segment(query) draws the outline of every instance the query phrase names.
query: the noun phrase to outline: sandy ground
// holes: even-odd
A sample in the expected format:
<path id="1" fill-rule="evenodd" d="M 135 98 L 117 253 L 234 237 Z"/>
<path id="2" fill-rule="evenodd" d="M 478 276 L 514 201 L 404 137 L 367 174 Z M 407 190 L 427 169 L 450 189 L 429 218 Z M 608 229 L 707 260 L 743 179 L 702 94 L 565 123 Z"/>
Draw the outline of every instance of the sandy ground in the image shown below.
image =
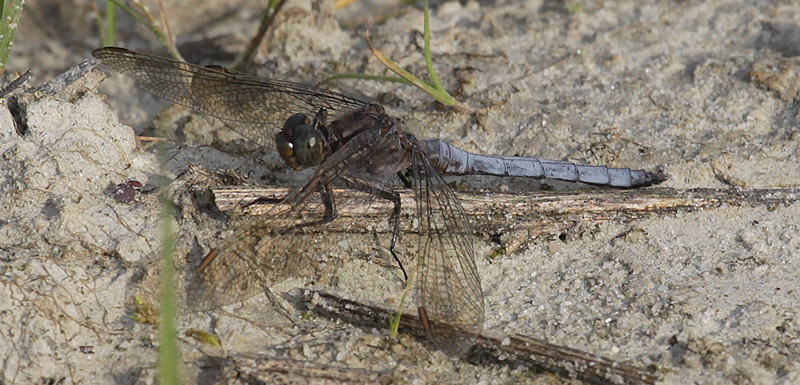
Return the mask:
<path id="1" fill-rule="evenodd" d="M 444 86 L 481 113 L 472 115 L 441 108 L 418 90 L 394 84 L 356 81 L 339 82 L 342 91 L 381 101 L 419 137 L 439 137 L 473 152 L 525 155 L 613 166 L 665 170 L 672 177 L 661 187 L 740 189 L 799 187 L 800 9 L 793 1 L 583 2 L 570 13 L 561 1 L 518 1 L 444 2 L 432 10 L 433 57 Z M 800 205 L 780 204 L 767 207 L 728 207 L 592 226 L 574 236 L 529 238 L 523 250 L 489 260 L 497 244 L 482 236 L 475 241 L 486 304 L 485 330 L 524 334 L 598 354 L 658 373 L 666 383 L 800 384 Z M 0 110 L 0 383 L 154 383 L 157 327 L 134 317 L 135 297 L 156 301 L 159 239 L 159 163 L 152 143 L 136 140 L 166 104 L 133 89 L 131 80 L 112 73 L 100 89 L 72 96 L 48 97 L 25 105 L 28 133 L 18 136 L 6 107 Z M 180 320 L 181 333 L 193 328 L 218 334 L 222 349 L 198 343 L 192 336 L 181 339 L 188 382 L 209 383 L 223 361 L 211 358 L 255 354 L 384 371 L 397 383 L 557 383 L 571 381 L 525 369 L 453 360 L 408 337 L 389 342 L 385 329 L 365 330 L 301 313 L 286 303 L 282 312 L 261 296 L 212 314 L 190 314 Z M 362 35 L 368 30 L 377 48 L 416 74 L 424 73 L 421 9 L 364 2 L 334 13 L 329 4 L 290 3 L 256 59 L 258 74 L 312 83 L 336 72 L 386 73 L 370 55 Z M 12 70 L 33 69 L 37 84 L 85 58 L 99 45 L 88 9 L 81 3 L 42 1 L 28 7 L 8 66 Z M 257 26 L 258 8 L 245 2 L 179 2 L 169 5 L 168 16 L 187 59 L 203 64 L 230 61 Z M 276 293 L 312 284 L 382 303 L 399 299 L 402 281 L 372 238 L 331 239 L 328 262 L 304 276 L 273 287 Z M 198 144 L 170 144 L 167 171 L 175 176 L 194 163 L 213 169 L 236 169 L 262 185 L 296 179 L 270 150 L 241 154 L 249 146 L 225 131 L 197 131 L 207 123 L 190 117 L 182 136 Z M 180 275 L 230 232 L 224 214 L 182 209 L 177 268 Z M 154 39 L 124 16 L 120 16 L 120 46 L 158 53 Z M 143 192 L 133 203 L 120 203 L 113 198 L 114 186 L 129 179 L 144 183 Z M 533 189 L 541 184 L 498 179 L 488 182 L 490 188 Z M 157 124 L 187 121 L 162 113 Z M 240 152 L 224 154 L 211 145 Z"/>

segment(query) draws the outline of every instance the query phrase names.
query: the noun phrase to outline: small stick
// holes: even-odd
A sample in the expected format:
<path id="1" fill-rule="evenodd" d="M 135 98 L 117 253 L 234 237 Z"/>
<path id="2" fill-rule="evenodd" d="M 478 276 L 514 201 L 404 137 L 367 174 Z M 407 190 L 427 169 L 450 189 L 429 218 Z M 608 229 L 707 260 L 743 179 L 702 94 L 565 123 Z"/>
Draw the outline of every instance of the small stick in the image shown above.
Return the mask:
<path id="1" fill-rule="evenodd" d="M 11 82 L 6 86 L 0 90 L 0 98 L 1 98 L 13 91 L 28 81 L 32 74 L 31 70 L 27 70 Z"/>
<path id="2" fill-rule="evenodd" d="M 478 337 L 471 353 L 490 357 L 494 362 L 514 366 L 521 364 L 542 368 L 568 378 L 575 378 L 592 383 L 601 384 L 655 384 L 659 379 L 658 375 L 601 356 L 571 348 L 548 343 L 542 340 L 518 334 L 507 335 L 491 332 L 483 332 Z M 385 327 L 388 322 L 388 317 L 394 310 L 372 302 L 348 299 L 338 295 L 313 289 L 301 289 L 298 295 L 289 294 L 289 300 L 307 309 L 324 316 L 341 319 L 346 322 L 365 327 Z M 424 323 L 414 312 L 403 312 L 400 328 L 404 332 L 420 337 L 425 335 Z"/>
<path id="3" fill-rule="evenodd" d="M 38 91 L 50 96 L 53 96 L 83 77 L 98 64 L 95 59 L 87 59 L 63 72 L 42 85 L 34 89 L 34 91 Z"/>

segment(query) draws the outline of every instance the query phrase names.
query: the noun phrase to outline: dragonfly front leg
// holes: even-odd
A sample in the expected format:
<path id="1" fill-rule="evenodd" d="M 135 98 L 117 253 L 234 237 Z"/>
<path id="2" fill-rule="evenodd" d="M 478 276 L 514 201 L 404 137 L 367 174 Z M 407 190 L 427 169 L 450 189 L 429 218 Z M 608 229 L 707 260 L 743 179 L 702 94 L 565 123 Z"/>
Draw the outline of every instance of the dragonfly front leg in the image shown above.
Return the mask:
<path id="1" fill-rule="evenodd" d="M 320 193 L 321 200 L 325 208 L 322 219 L 310 222 L 297 224 L 290 227 L 291 228 L 304 227 L 322 225 L 333 221 L 338 216 L 334 198 L 329 184 L 325 184 L 317 187 L 317 189 Z M 281 203 L 284 199 L 276 198 L 260 197 L 242 206 L 245 208 L 256 205 L 272 205 Z"/>
<path id="2" fill-rule="evenodd" d="M 397 174 L 398 177 L 401 181 L 405 187 L 405 188 L 409 189 L 413 188 L 412 187 L 411 181 L 405 176 L 407 175 L 400 171 L 398 171 Z"/>
<path id="3" fill-rule="evenodd" d="M 290 228 L 296 228 L 313 226 L 324 225 L 336 219 L 337 213 L 335 201 L 330 185 L 328 183 L 321 185 L 317 188 L 320 193 L 320 197 L 324 206 L 324 212 L 322 218 L 314 221 L 302 223 L 293 226 Z"/>

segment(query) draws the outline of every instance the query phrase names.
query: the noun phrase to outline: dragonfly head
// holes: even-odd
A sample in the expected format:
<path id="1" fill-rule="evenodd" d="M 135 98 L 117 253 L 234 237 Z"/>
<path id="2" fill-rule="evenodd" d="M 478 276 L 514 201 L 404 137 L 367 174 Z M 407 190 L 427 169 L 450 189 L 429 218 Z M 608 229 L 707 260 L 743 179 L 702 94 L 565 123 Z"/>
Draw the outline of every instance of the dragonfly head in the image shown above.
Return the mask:
<path id="1" fill-rule="evenodd" d="M 325 142 L 319 131 L 313 126 L 311 120 L 304 114 L 296 114 L 287 119 L 281 131 L 275 136 L 275 142 L 281 156 L 287 164 L 295 170 L 300 170 L 319 165 L 325 159 Z"/>

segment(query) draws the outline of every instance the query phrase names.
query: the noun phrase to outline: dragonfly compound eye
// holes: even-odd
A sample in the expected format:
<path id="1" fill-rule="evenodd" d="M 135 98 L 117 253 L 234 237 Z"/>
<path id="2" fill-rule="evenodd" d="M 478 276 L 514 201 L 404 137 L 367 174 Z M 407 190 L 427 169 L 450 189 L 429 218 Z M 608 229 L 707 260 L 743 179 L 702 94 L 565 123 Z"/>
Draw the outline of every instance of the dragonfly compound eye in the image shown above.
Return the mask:
<path id="1" fill-rule="evenodd" d="M 276 135 L 276 145 L 284 161 L 291 167 L 296 170 L 300 170 L 319 165 L 324 159 L 325 155 L 324 142 L 321 137 L 319 132 L 311 125 L 307 116 L 303 114 L 295 114 L 288 119 L 284 125 L 283 130 Z"/>

